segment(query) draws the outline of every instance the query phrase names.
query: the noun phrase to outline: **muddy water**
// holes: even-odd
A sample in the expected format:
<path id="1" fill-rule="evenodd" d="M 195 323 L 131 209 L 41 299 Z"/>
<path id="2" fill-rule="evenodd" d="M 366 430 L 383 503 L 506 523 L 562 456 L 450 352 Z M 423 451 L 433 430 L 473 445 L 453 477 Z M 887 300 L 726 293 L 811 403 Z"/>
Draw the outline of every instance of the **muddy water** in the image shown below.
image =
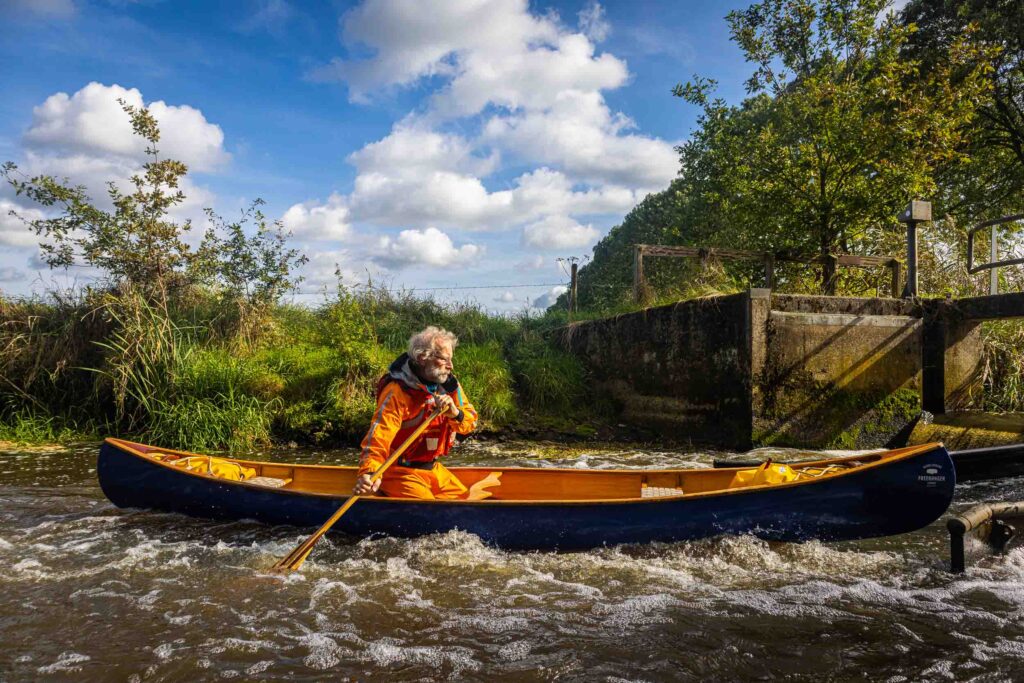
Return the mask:
<path id="1" fill-rule="evenodd" d="M 742 536 L 667 545 L 609 548 L 583 553 L 509 553 L 483 546 L 476 537 L 458 532 L 415 540 L 323 540 L 302 572 L 283 579 L 264 570 L 305 536 L 297 530 L 248 523 L 213 523 L 169 514 L 117 509 L 105 500 L 95 480 L 95 447 L 45 453 L 0 453 L 0 681 L 349 680 L 641 681 L 767 679 L 811 680 L 966 681 L 1024 680 L 1024 551 L 986 560 L 958 578 L 944 572 L 948 556 L 943 520 L 914 535 L 855 543 L 773 544 Z M 467 443 L 453 464 L 516 464 L 532 466 L 649 467 L 710 463 L 712 455 L 596 449 L 568 452 L 526 444 L 496 446 Z M 981 501 L 1024 499 L 1024 479 L 959 487 L 954 510 Z M 351 463 L 355 452 L 289 452 L 270 455 L 306 462 Z"/>

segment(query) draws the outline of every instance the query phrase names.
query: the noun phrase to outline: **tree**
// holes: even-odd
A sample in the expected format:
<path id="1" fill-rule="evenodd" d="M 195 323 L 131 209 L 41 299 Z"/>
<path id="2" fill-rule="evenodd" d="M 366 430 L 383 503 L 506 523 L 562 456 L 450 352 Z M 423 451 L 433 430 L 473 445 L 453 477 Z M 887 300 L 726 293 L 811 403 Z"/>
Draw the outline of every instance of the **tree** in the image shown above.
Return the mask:
<path id="1" fill-rule="evenodd" d="M 270 224 L 260 209 L 264 202 L 257 198 L 242 214 L 239 220 L 229 223 L 211 209 L 205 209 L 211 224 L 198 251 L 194 269 L 200 279 L 218 291 L 224 301 L 234 305 L 238 313 L 235 330 L 248 342 L 256 339 L 271 307 L 286 293 L 294 290 L 303 279 L 295 274 L 295 269 L 308 262 L 308 258 L 295 249 L 288 249 L 287 241 L 290 236 L 279 221 Z M 250 221 L 254 229 L 249 228 Z"/>
<path id="2" fill-rule="evenodd" d="M 912 30 L 902 50 L 907 59 L 919 60 L 925 73 L 944 68 L 948 63 L 951 49 L 965 36 L 979 47 L 962 73 L 954 72 L 954 80 L 968 76 L 976 69 L 981 71 L 989 86 L 987 95 L 980 102 L 971 125 L 970 150 L 974 162 L 966 172 L 958 173 L 961 169 L 951 169 L 943 180 L 946 209 L 970 220 L 1020 209 L 1024 185 L 1024 3 L 1014 0 L 913 0 L 901 12 L 901 21 Z"/>
<path id="3" fill-rule="evenodd" d="M 749 98 L 736 108 L 709 96 L 715 83 L 700 79 L 676 87 L 672 93 L 703 109 L 697 133 L 680 148 L 682 191 L 698 195 L 692 202 L 709 219 L 707 232 L 720 243 L 760 244 L 764 248 L 793 248 L 804 253 L 858 253 L 893 241 L 895 217 L 908 199 L 934 193 L 936 171 L 966 160 L 966 126 L 987 86 L 977 56 L 985 50 L 963 38 L 950 42 L 948 62 L 925 73 L 918 62 L 900 53 L 913 29 L 900 24 L 891 13 L 879 21 L 885 0 L 767 0 L 727 15 L 733 38 L 756 69 L 747 82 Z M 821 285 L 826 293 L 836 293 L 837 274 L 830 260 L 823 269 Z"/>
<path id="4" fill-rule="evenodd" d="M 181 275 L 193 264 L 195 255 L 181 237 L 191 228 L 189 220 L 179 225 L 168 217 L 168 212 L 186 198 L 180 188 L 181 179 L 187 174 L 187 167 L 180 161 L 160 159 L 157 145 L 160 139 L 159 127 L 153 115 L 145 108 L 136 108 L 119 99 L 122 109 L 130 116 L 133 132 L 147 141 L 146 153 L 148 160 L 143 166 L 142 173 L 133 175 L 130 180 L 133 190 L 126 194 L 112 181 L 108 183 L 108 195 L 114 211 L 104 211 L 93 204 L 82 186 L 70 186 L 68 180 L 42 175 L 26 180 L 20 177 L 16 166 L 9 161 L 2 167 L 2 174 L 19 195 L 23 195 L 45 207 L 59 207 L 60 216 L 25 221 L 41 239 L 40 246 L 43 259 L 52 268 L 65 268 L 80 262 L 100 268 L 108 274 L 115 286 L 129 286 L 151 298 L 165 303 L 169 292 L 188 281 Z"/>
<path id="5" fill-rule="evenodd" d="M 168 300 L 179 291 L 199 284 L 218 290 L 225 299 L 239 303 L 240 331 L 252 326 L 272 305 L 301 281 L 293 270 L 307 262 L 306 257 L 286 246 L 289 235 L 279 223 L 270 224 L 260 210 L 263 201 L 257 198 L 237 222 L 229 223 L 207 208 L 211 225 L 198 249 L 192 249 L 183 237 L 191 228 L 191 221 L 175 222 L 168 213 L 186 198 L 179 187 L 188 170 L 183 162 L 159 157 L 160 130 L 156 120 L 147 108 L 137 108 L 118 100 L 130 119 L 134 133 L 147 140 L 147 163 L 130 181 L 134 190 L 126 194 L 113 182 L 108 182 L 108 195 L 114 210 L 108 212 L 93 205 L 84 188 L 45 175 L 23 180 L 13 162 L 4 165 L 1 172 L 18 193 L 44 206 L 60 208 L 59 216 L 25 221 L 40 237 L 42 256 L 51 268 L 69 267 L 79 262 L 105 270 L 114 288 L 140 292 L 149 304 L 155 303 L 166 312 Z"/>

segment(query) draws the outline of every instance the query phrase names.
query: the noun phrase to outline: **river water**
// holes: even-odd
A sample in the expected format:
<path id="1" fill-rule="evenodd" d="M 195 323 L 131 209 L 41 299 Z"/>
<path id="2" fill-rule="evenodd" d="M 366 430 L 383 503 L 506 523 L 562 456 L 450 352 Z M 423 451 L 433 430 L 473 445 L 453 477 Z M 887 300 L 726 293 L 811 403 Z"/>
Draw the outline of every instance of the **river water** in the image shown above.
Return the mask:
<path id="1" fill-rule="evenodd" d="M 43 452 L 0 452 L 0 681 L 395 680 L 579 681 L 760 680 L 986 681 L 1024 680 L 1024 550 L 982 560 L 959 577 L 947 573 L 948 549 L 944 519 L 915 534 L 853 543 L 775 544 L 748 537 L 724 537 L 699 542 L 610 548 L 581 553 L 503 552 L 483 545 L 475 536 L 457 532 L 413 540 L 323 539 L 300 573 L 281 578 L 265 570 L 309 533 L 247 522 L 219 523 L 139 510 L 118 510 L 103 497 L 95 478 L 95 446 Z M 714 454 L 625 450 L 622 446 L 572 450 L 534 444 L 465 443 L 451 464 L 601 467 L 708 466 Z M 1024 479 L 959 486 L 953 511 L 983 501 L 1024 499 Z M 287 452 L 262 455 L 305 462 L 353 464 L 355 451 Z"/>

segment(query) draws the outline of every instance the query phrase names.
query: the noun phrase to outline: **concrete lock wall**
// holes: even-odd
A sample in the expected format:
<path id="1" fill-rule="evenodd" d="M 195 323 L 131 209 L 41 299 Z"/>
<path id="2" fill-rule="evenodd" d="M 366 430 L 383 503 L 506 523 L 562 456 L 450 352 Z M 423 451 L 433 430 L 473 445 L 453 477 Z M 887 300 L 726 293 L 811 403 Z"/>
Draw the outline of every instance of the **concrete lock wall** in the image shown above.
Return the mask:
<path id="1" fill-rule="evenodd" d="M 687 301 L 605 319 L 571 325 L 562 332 L 563 345 L 583 360 L 595 378 L 595 390 L 607 393 L 621 409 L 620 418 L 623 422 L 659 432 L 676 440 L 717 443 L 733 447 L 744 447 L 750 440 L 751 411 L 750 394 L 750 351 L 748 325 L 749 295 L 740 294 L 709 299 Z"/>
<path id="2" fill-rule="evenodd" d="M 563 332 L 563 342 L 591 368 L 599 390 L 607 391 L 621 407 L 621 421 L 657 431 L 674 440 L 712 443 L 737 449 L 764 444 L 811 447 L 860 448 L 884 446 L 909 428 L 920 412 L 925 384 L 931 383 L 942 396 L 932 403 L 955 402 L 978 387 L 981 341 L 974 326 L 954 326 L 942 316 L 925 316 L 921 305 L 909 300 L 773 295 L 768 290 L 756 289 L 741 294 L 682 302 L 609 319 L 572 325 Z M 926 371 L 925 360 L 937 357 L 945 368 L 943 377 Z"/>
<path id="3" fill-rule="evenodd" d="M 921 406 L 921 362 L 922 320 L 910 316 L 780 312 L 772 310 L 767 318 L 765 363 L 755 377 L 756 384 L 752 439 L 753 443 L 842 448 L 862 448 L 884 446 L 919 414 Z"/>

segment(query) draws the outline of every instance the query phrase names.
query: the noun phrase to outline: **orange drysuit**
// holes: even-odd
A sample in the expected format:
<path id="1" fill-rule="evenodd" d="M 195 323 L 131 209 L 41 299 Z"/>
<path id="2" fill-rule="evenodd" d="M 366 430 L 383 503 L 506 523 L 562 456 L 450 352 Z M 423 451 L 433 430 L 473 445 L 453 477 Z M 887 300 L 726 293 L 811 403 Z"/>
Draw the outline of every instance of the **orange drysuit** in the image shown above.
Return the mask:
<path id="1" fill-rule="evenodd" d="M 358 475 L 372 473 L 383 464 L 394 448 L 399 447 L 434 409 L 434 395 L 451 395 L 461 412 L 457 418 L 438 416 L 381 478 L 380 493 L 391 497 L 434 498 L 451 499 L 465 497 L 468 489 L 437 460 L 447 454 L 456 441 L 456 434 L 469 434 L 477 423 L 477 414 L 454 375 L 450 375 L 445 383 L 428 388 L 413 372 L 406 353 L 390 365 L 389 372 L 378 382 L 377 405 L 370 428 L 363 440 Z"/>

